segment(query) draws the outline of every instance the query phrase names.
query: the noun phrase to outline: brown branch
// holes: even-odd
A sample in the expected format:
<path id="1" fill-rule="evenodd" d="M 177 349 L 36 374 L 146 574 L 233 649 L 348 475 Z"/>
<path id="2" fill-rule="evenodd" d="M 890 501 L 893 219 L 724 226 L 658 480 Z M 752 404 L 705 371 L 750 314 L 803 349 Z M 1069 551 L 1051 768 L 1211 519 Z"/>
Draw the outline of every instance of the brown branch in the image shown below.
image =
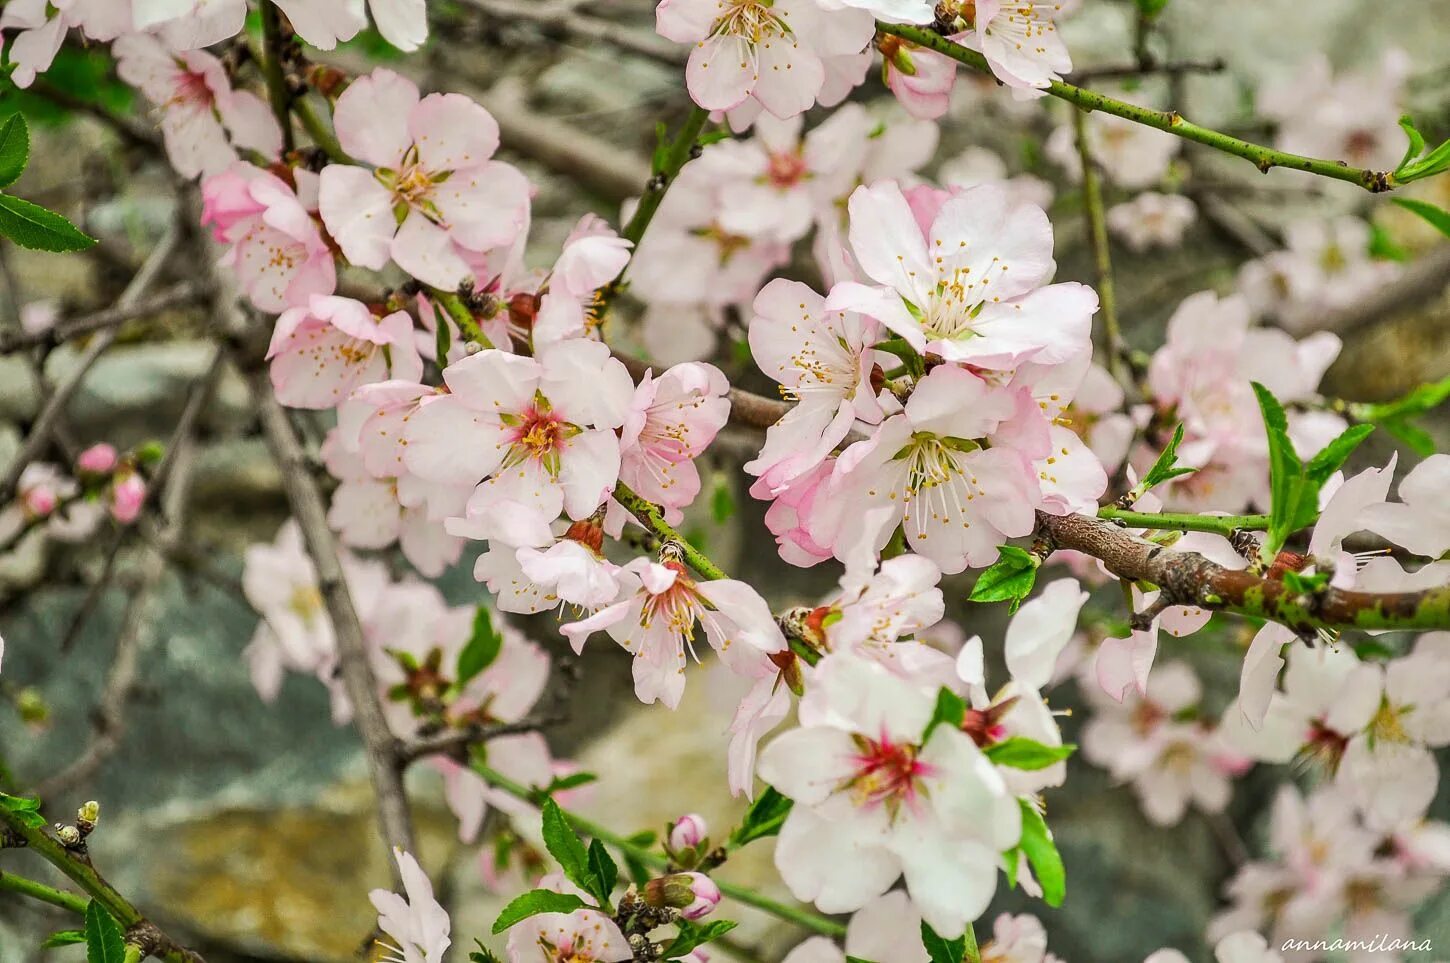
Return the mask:
<path id="1" fill-rule="evenodd" d="M 472 725 L 398 742 L 396 752 L 399 764 L 405 766 L 421 758 L 432 755 L 453 755 L 475 744 L 482 743 L 497 737 L 534 732 L 558 720 L 550 719 L 524 719 L 516 722 Z"/>
<path id="2" fill-rule="evenodd" d="M 345 580 L 334 535 L 328 525 L 326 506 L 305 454 L 287 414 L 275 396 L 265 367 L 250 377 L 252 391 L 268 446 L 280 470 L 283 486 L 317 573 L 319 587 L 334 629 L 343 684 L 352 704 L 354 724 L 362 740 L 375 793 L 383 836 L 388 846 L 416 852 L 413 826 L 403 785 L 396 743 L 383 712 L 369 660 L 363 628 Z M 396 883 L 402 884 L 394 861 L 389 859 Z"/>
<path id="3" fill-rule="evenodd" d="M 0 331 L 0 355 L 21 349 L 62 343 L 75 337 L 118 326 L 128 321 L 177 307 L 196 303 L 208 293 L 208 284 L 196 281 L 185 281 L 148 298 L 126 305 L 119 302 L 111 307 L 73 319 L 59 321 L 47 330 L 35 332 L 13 331 Z"/>
<path id="4" fill-rule="evenodd" d="M 671 66 L 682 66 L 688 58 L 690 48 L 670 41 L 651 32 L 645 32 L 599 17 L 575 11 L 579 4 L 565 3 L 541 3 L 534 0 L 465 0 L 468 4 L 492 20 L 508 23 L 530 23 L 546 37 L 555 40 L 572 39 L 593 47 L 603 44 Z"/>
<path id="5" fill-rule="evenodd" d="M 1227 69 L 1227 62 L 1221 57 L 1200 60 L 1192 59 L 1158 62 L 1150 59 L 1146 62 L 1098 65 L 1085 67 L 1074 71 L 1063 78 L 1067 83 L 1080 84 L 1090 80 L 1123 79 L 1159 74 L 1173 76 L 1195 73 L 1218 73 Z"/>
<path id="6" fill-rule="evenodd" d="M 769 428 L 782 418 L 793 406 L 789 403 L 738 389 L 731 388 L 728 396 L 731 403 L 730 422 L 735 425 L 762 430 Z M 613 356 L 622 362 L 637 382 L 646 370 L 657 369 L 659 366 L 616 351 Z"/>

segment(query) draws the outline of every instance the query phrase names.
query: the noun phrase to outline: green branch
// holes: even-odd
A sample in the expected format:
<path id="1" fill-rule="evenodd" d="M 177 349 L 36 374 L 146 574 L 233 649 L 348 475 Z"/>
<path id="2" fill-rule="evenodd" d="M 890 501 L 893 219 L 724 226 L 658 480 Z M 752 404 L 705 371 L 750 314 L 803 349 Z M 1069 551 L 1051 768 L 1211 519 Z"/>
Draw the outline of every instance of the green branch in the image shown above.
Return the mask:
<path id="1" fill-rule="evenodd" d="M 652 178 L 630 219 L 620 232 L 622 236 L 637 245 L 643 237 L 671 184 L 691 157 L 709 116 L 709 112 L 695 105 L 679 134 L 656 160 Z"/>
<path id="2" fill-rule="evenodd" d="M 83 915 L 89 901 L 83 897 L 16 874 L 0 871 L 0 890 L 12 892 L 64 909 Z"/>
<path id="3" fill-rule="evenodd" d="M 316 146 L 324 152 L 330 160 L 339 163 L 356 165 L 357 161 L 350 157 L 342 147 L 334 131 L 325 123 L 309 101 L 299 98 L 292 103 L 292 110 Z"/>
<path id="4" fill-rule="evenodd" d="M 1227 537 L 1237 530 L 1265 531 L 1269 524 L 1269 515 L 1227 515 L 1219 516 L 1184 513 L 1145 513 L 1103 506 L 1096 514 L 1100 518 L 1123 523 L 1126 527 L 1162 530 L 1175 530 L 1213 533 Z"/>
<path id="5" fill-rule="evenodd" d="M 472 312 L 458 294 L 429 287 L 429 294 L 445 311 L 458 327 L 464 339 L 474 341 L 486 348 L 495 347 L 490 339 L 484 334 Z M 445 363 L 445 359 L 439 357 L 438 361 L 440 366 Z"/>
<path id="6" fill-rule="evenodd" d="M 686 563 L 706 580 L 726 579 L 730 577 L 703 553 L 690 544 L 675 528 L 665 521 L 661 508 L 636 494 L 624 482 L 619 482 L 614 491 L 614 497 L 625 508 L 647 529 L 665 544 L 672 543 L 678 547 Z"/>
<path id="7" fill-rule="evenodd" d="M 1095 263 L 1100 312 L 1105 334 L 1108 368 L 1114 380 L 1124 387 L 1128 385 L 1124 364 L 1126 350 L 1117 316 L 1115 292 L 1103 199 L 1097 171 L 1087 138 L 1086 113 L 1076 109 L 1073 113 L 1075 141 L 1081 164 L 1084 206 L 1090 244 Z"/>
<path id="8" fill-rule="evenodd" d="M 765 896 L 750 888 L 715 879 L 716 884 L 722 893 L 741 903 L 751 906 L 816 933 L 831 937 L 844 937 L 846 929 L 842 924 L 804 908 L 784 903 Z M 665 857 L 583 817 L 566 811 L 567 820 L 581 832 L 613 847 L 652 869 L 664 872 L 670 863 Z M 475 764 L 474 771 L 489 784 L 533 805 L 540 804 L 542 794 L 485 766 Z"/>
<path id="9" fill-rule="evenodd" d="M 277 7 L 269 0 L 263 0 L 259 6 L 263 36 L 264 54 L 261 64 L 271 108 L 281 129 L 284 153 L 293 150 L 294 140 L 290 116 L 292 96 L 287 86 L 281 60 L 281 52 L 285 39 L 282 34 Z"/>
<path id="10" fill-rule="evenodd" d="M 1264 172 L 1275 167 L 1298 170 L 1354 184 L 1375 193 L 1391 190 L 1400 185 L 1392 173 L 1352 167 L 1343 161 L 1313 158 L 1277 150 L 1250 142 L 1189 122 L 1175 111 L 1160 111 L 1134 105 L 1091 90 L 1060 81 L 1052 81 L 1046 92 L 1087 111 L 1101 111 L 1249 160 Z M 897 24 L 877 23 L 878 30 L 932 50 L 978 71 L 992 73 L 984 55 L 952 42 L 929 28 Z"/>

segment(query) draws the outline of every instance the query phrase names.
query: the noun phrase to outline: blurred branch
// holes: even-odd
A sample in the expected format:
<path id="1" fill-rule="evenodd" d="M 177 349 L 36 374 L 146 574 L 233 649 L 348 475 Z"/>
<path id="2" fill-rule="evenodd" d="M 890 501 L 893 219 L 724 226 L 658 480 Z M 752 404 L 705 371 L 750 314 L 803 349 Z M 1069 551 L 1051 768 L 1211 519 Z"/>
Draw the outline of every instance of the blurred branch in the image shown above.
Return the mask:
<path id="1" fill-rule="evenodd" d="M 1298 333 L 1303 334 L 1323 330 L 1345 335 L 1377 323 L 1390 316 L 1424 306 L 1444 292 L 1450 284 L 1450 244 L 1440 244 L 1410 263 L 1396 280 L 1379 287 L 1358 302 L 1335 312 L 1329 312 L 1311 319 Z"/>
<path id="2" fill-rule="evenodd" d="M 198 281 L 184 281 L 152 296 L 124 306 L 119 301 L 111 307 L 73 319 L 57 321 L 55 325 L 43 331 L 31 332 L 12 330 L 0 331 L 0 355 L 21 349 L 61 343 L 80 336 L 115 327 L 132 320 L 173 308 L 197 303 L 209 293 L 209 285 Z"/>
<path id="3" fill-rule="evenodd" d="M 1218 73 L 1227 69 L 1227 62 L 1221 57 L 1200 60 L 1190 59 L 1159 62 L 1150 60 L 1146 63 L 1130 63 L 1089 66 L 1074 71 L 1063 79 L 1077 85 L 1092 80 L 1122 79 L 1153 75 L 1165 75 L 1172 76 L 1196 73 Z"/>
<path id="4" fill-rule="evenodd" d="M 1074 139 L 1081 165 L 1085 215 L 1088 235 L 1095 265 L 1100 311 L 1105 337 L 1108 369 L 1115 381 L 1126 387 L 1130 385 L 1125 361 L 1126 349 L 1118 319 L 1109 243 L 1101 188 L 1096 167 L 1087 137 L 1086 114 L 1083 110 L 1073 110 Z"/>
<path id="5" fill-rule="evenodd" d="M 671 66 L 682 66 L 688 58 L 689 49 L 650 32 L 639 30 L 599 17 L 577 12 L 578 4 L 521 0 L 465 0 L 468 5 L 478 10 L 491 20 L 503 23 L 527 23 L 536 27 L 543 36 L 554 40 L 573 39 L 588 45 L 603 44 Z"/>
<path id="6" fill-rule="evenodd" d="M 399 742 L 396 749 L 399 764 L 405 766 L 421 758 L 432 755 L 452 755 L 471 746 L 497 737 L 534 732 L 558 720 L 548 719 L 524 719 L 517 722 L 467 726 Z"/>

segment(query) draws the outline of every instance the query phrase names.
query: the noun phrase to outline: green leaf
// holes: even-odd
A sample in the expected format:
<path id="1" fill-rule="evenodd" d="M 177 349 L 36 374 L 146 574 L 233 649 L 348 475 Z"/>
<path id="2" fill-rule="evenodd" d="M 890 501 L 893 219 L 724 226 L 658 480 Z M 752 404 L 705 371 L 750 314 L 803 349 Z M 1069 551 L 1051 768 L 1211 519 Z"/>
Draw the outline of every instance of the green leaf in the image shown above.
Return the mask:
<path id="1" fill-rule="evenodd" d="M 1425 148 L 1425 141 L 1423 136 L 1416 127 L 1411 116 L 1407 114 L 1402 116 L 1399 120 L 1399 125 L 1406 134 L 1408 141 L 1407 149 L 1396 169 L 1397 174 L 1423 153 Z"/>
<path id="2" fill-rule="evenodd" d="M 123 931 L 116 919 L 98 901 L 92 900 L 86 907 L 84 934 L 87 947 L 87 963 L 122 963 L 125 953 L 125 947 Z"/>
<path id="3" fill-rule="evenodd" d="M 1326 586 L 1329 581 L 1329 573 L 1318 573 L 1307 576 L 1296 571 L 1288 570 L 1283 573 L 1282 578 L 1283 583 L 1288 590 L 1295 593 L 1312 593 Z"/>
<path id="4" fill-rule="evenodd" d="M 98 242 L 77 228 L 65 217 L 30 202 L 8 195 L 0 194 L 0 234 L 22 247 L 56 253 L 85 250 Z"/>
<path id="5" fill-rule="evenodd" d="M 54 948 L 86 942 L 86 934 L 80 930 L 69 929 L 57 931 L 49 935 L 39 946 L 43 949 Z"/>
<path id="6" fill-rule="evenodd" d="M 736 921 L 724 920 L 716 920 L 702 926 L 682 919 L 677 922 L 679 931 L 674 940 L 664 951 L 664 959 L 674 959 L 686 955 L 696 948 L 717 939 L 737 926 Z"/>
<path id="7" fill-rule="evenodd" d="M 1150 18 L 1155 17 L 1165 9 L 1170 0 L 1136 0 L 1136 5 L 1142 16 Z"/>
<path id="8" fill-rule="evenodd" d="M 1315 504 L 1319 490 L 1332 474 L 1340 469 L 1345 461 L 1366 437 L 1374 431 L 1374 425 L 1361 424 L 1350 427 L 1334 439 L 1312 458 L 1306 466 L 1306 475 L 1315 487 Z"/>
<path id="9" fill-rule="evenodd" d="M 1025 737 L 1012 737 L 985 748 L 984 753 L 994 764 L 1022 770 L 1033 771 L 1044 769 L 1071 756 L 1077 747 L 1073 744 L 1050 746 Z"/>
<path id="10" fill-rule="evenodd" d="M 1265 424 L 1269 453 L 1271 508 L 1271 518 L 1263 548 L 1263 558 L 1273 558 L 1289 536 L 1299 527 L 1295 523 L 1302 515 L 1300 507 L 1308 486 L 1304 467 L 1293 447 L 1287 428 L 1287 418 L 1282 406 L 1269 390 L 1257 382 L 1252 382 Z M 1314 508 L 1311 495 L 1310 512 Z"/>
<path id="11" fill-rule="evenodd" d="M 1040 560 L 1029 552 L 1015 546 L 1003 545 L 999 547 L 999 560 L 983 571 L 973 586 L 969 599 L 978 602 L 1010 601 L 1013 613 L 1032 590 Z"/>
<path id="12" fill-rule="evenodd" d="M 1434 204 L 1417 199 L 1396 197 L 1392 199 L 1393 203 L 1419 216 L 1445 236 L 1450 237 L 1450 213 Z"/>
<path id="13" fill-rule="evenodd" d="M 922 943 L 932 963 L 962 963 L 965 953 L 966 940 L 964 935 L 952 940 L 947 940 L 936 933 L 929 924 L 923 921 L 920 928 Z"/>
<path id="14" fill-rule="evenodd" d="M 951 728 L 960 730 L 965 719 L 967 705 L 961 697 L 946 687 L 941 687 L 938 692 L 933 714 L 924 731 L 921 742 L 926 744 L 937 725 L 944 724 Z"/>
<path id="15" fill-rule="evenodd" d="M 1162 483 L 1180 476 L 1192 473 L 1198 469 L 1176 466 L 1176 452 L 1184 437 L 1184 426 L 1180 423 L 1175 428 L 1170 440 L 1148 471 L 1132 492 L 1132 500 L 1135 501 L 1148 491 Z"/>
<path id="16" fill-rule="evenodd" d="M 504 963 L 498 956 L 480 942 L 476 937 L 475 942 L 477 949 L 469 953 L 468 960 L 472 963 Z"/>
<path id="17" fill-rule="evenodd" d="M 519 896 L 510 902 L 502 911 L 494 923 L 492 929 L 492 934 L 500 934 L 519 922 L 532 916 L 543 913 L 570 913 L 587 905 L 576 895 L 541 889 L 535 889 Z"/>
<path id="18" fill-rule="evenodd" d="M 447 365 L 447 355 L 451 348 L 451 342 L 452 334 L 450 324 L 444 311 L 436 311 L 435 349 L 437 365 L 441 369 Z"/>
<path id="19" fill-rule="evenodd" d="M 17 113 L 10 116 L 0 129 L 0 188 L 8 187 L 17 180 L 27 165 L 29 154 L 29 133 L 27 123 L 21 114 Z"/>
<path id="20" fill-rule="evenodd" d="M 503 642 L 502 635 L 493 627 L 491 612 L 487 606 L 479 605 L 476 610 L 470 639 L 459 655 L 457 660 L 455 688 L 460 689 L 495 661 L 502 647 Z"/>
<path id="21" fill-rule="evenodd" d="M 892 337 L 873 345 L 875 349 L 891 354 L 901 359 L 909 372 L 915 375 L 924 374 L 924 361 L 921 356 L 910 344 L 900 337 Z"/>
<path id="22" fill-rule="evenodd" d="M 546 799 L 542 807 L 542 829 L 544 842 L 548 851 L 560 865 L 566 877 L 585 891 L 591 891 L 588 853 L 560 808 L 552 799 Z"/>
<path id="23" fill-rule="evenodd" d="M 1380 422 L 1379 426 L 1396 438 L 1406 444 L 1416 453 L 1422 457 L 1427 457 L 1435 453 L 1437 447 L 1433 437 L 1427 432 L 1415 425 L 1401 419 L 1391 419 Z"/>
<path id="24" fill-rule="evenodd" d="M 1377 223 L 1372 223 L 1370 240 L 1368 245 L 1367 252 L 1372 259 L 1402 262 L 1409 260 L 1409 253 L 1393 239 L 1387 230 Z"/>
<path id="25" fill-rule="evenodd" d="M 599 905 L 606 909 L 610 906 L 612 894 L 618 880 L 618 870 L 616 864 L 598 838 L 592 840 L 587 850 L 589 871 L 596 886 L 592 891 L 599 899 Z"/>
<path id="26" fill-rule="evenodd" d="M 40 828 L 46 825 L 46 821 L 40 814 L 41 801 L 35 797 L 27 797 L 13 796 L 0 792 L 0 807 L 18 817 L 21 823 L 28 828 Z"/>
<path id="27" fill-rule="evenodd" d="M 1065 869 L 1051 833 L 1042 816 L 1028 801 L 1018 799 L 1022 814 L 1022 836 L 1018 848 L 1025 854 L 1037 881 L 1042 888 L 1044 901 L 1054 907 L 1060 906 L 1065 895 Z"/>
<path id="28" fill-rule="evenodd" d="M 770 786 L 753 801 L 739 825 L 731 835 L 726 848 L 736 849 L 758 839 L 776 835 L 793 805 L 793 800 L 784 796 Z"/>
<path id="29" fill-rule="evenodd" d="M 590 772 L 582 771 L 554 778 L 544 791 L 546 795 L 551 795 L 592 783 L 598 780 L 598 776 Z"/>
<path id="30" fill-rule="evenodd" d="M 1374 422 L 1423 414 L 1437 407 L 1450 397 L 1450 376 L 1439 381 L 1420 385 L 1394 401 L 1375 404 L 1357 404 L 1351 410 L 1356 418 Z"/>
<path id="31" fill-rule="evenodd" d="M 716 479 L 712 487 L 711 498 L 711 511 L 713 520 L 718 524 L 725 524 L 734 516 L 736 509 L 735 499 L 731 486 L 726 475 L 720 474 Z"/>
<path id="32" fill-rule="evenodd" d="M 845 956 L 846 963 L 875 963 L 875 961 L 868 960 L 864 958 L 850 955 Z"/>

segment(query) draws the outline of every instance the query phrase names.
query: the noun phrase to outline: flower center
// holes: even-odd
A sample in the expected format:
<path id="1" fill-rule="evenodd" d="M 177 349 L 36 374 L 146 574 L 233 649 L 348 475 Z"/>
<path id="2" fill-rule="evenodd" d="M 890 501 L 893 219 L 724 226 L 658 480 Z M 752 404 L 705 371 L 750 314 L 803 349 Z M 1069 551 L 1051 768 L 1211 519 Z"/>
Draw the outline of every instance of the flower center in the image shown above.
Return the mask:
<path id="1" fill-rule="evenodd" d="M 789 36 L 792 32 L 783 19 L 771 11 L 773 0 L 737 0 L 714 24 L 711 31 L 712 35 L 724 35 L 735 36 L 754 44 L 779 36 Z"/>
<path id="2" fill-rule="evenodd" d="M 306 623 L 311 624 L 321 612 L 323 606 L 323 602 L 319 589 L 313 585 L 300 585 L 295 587 L 287 603 L 288 609 L 298 616 Z"/>
<path id="3" fill-rule="evenodd" d="M 393 188 L 396 200 L 417 207 L 426 200 L 432 189 L 434 183 L 428 172 L 415 163 L 405 168 L 397 175 Z"/>
<path id="4" fill-rule="evenodd" d="M 807 173 L 807 162 L 799 150 L 771 154 L 768 162 L 767 177 L 772 186 L 781 189 L 789 189 L 803 180 Z"/>
<path id="5" fill-rule="evenodd" d="M 931 767 L 918 759 L 919 747 L 908 743 L 895 743 L 883 732 L 879 741 L 859 735 L 853 737 L 857 747 L 857 754 L 852 761 L 856 772 L 845 785 L 850 792 L 855 803 L 864 807 L 885 805 L 893 818 L 903 803 L 912 804 L 922 787 L 918 784 L 921 778 L 930 774 Z"/>
<path id="6" fill-rule="evenodd" d="M 514 429 L 513 442 L 517 449 L 522 449 L 526 457 L 541 459 L 555 451 L 563 440 L 565 424 L 556 413 L 532 408 L 526 414 L 522 423 Z"/>

